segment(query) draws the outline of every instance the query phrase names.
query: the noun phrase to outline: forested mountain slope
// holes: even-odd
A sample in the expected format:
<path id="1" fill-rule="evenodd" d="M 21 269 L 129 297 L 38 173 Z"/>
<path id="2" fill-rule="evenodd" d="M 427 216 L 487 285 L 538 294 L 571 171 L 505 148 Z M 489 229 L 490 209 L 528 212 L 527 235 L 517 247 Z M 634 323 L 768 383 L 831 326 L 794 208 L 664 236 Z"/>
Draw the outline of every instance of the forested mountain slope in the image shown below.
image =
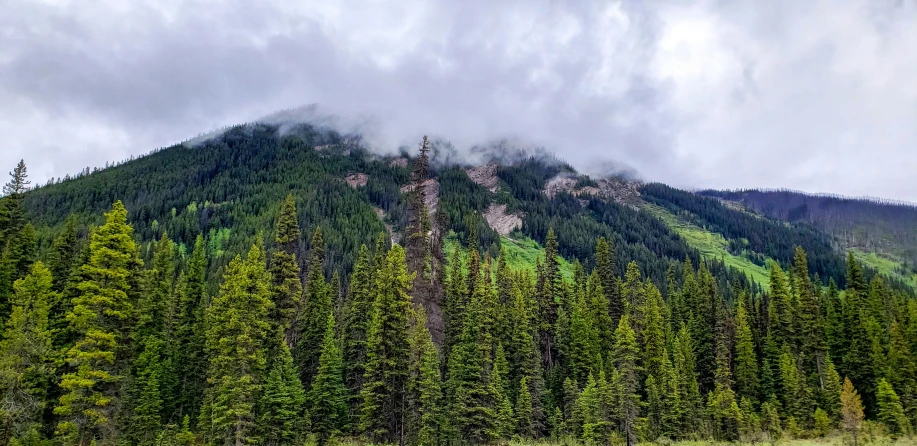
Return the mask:
<path id="1" fill-rule="evenodd" d="M 619 178 L 589 178 L 550 156 L 497 156 L 473 167 L 450 162 L 449 145 L 424 139 L 420 149 L 383 157 L 364 148 L 359 137 L 303 124 L 293 128 L 254 124 L 235 127 L 190 146 L 177 145 L 122 164 L 29 190 L 24 164 L 17 167 L 0 203 L 0 443 L 84 445 L 299 444 L 346 438 L 356 443 L 483 444 L 548 437 L 604 444 L 669 439 L 759 440 L 826 435 L 843 417 L 855 434 L 864 415 L 894 435 L 908 435 L 917 418 L 917 300 L 908 284 L 885 278 L 835 249 L 831 236 L 805 223 L 787 224 L 660 184 L 641 184 Z"/>
<path id="2" fill-rule="evenodd" d="M 849 198 L 836 196 L 814 195 L 791 191 L 764 191 L 760 190 L 720 191 L 707 190 L 700 194 L 740 203 L 763 215 L 791 222 L 807 222 L 833 236 L 847 249 L 857 249 L 868 252 L 878 252 L 895 257 L 909 265 L 917 265 L 917 204 L 886 200 Z"/>

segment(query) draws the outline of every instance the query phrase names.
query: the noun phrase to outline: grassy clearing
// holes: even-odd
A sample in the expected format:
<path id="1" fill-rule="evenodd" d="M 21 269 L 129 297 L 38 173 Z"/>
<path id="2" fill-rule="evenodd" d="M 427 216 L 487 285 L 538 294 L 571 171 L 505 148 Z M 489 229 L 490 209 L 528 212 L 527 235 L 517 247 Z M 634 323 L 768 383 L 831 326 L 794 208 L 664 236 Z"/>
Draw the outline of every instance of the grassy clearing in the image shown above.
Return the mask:
<path id="1" fill-rule="evenodd" d="M 529 270 L 534 274 L 535 265 L 537 260 L 544 261 L 544 248 L 535 241 L 524 237 L 512 238 L 503 236 L 501 239 L 501 244 L 506 254 L 507 264 L 510 268 L 515 269 L 523 268 Z M 451 259 L 455 249 L 460 245 L 454 234 L 451 234 L 445 238 L 444 249 L 447 261 Z M 573 265 L 565 259 L 560 258 L 559 262 L 561 274 L 567 279 L 572 279 L 573 275 Z"/>
<path id="2" fill-rule="evenodd" d="M 875 269 L 880 273 L 903 281 L 913 288 L 917 288 L 917 275 L 914 274 L 906 275 L 901 274 L 902 266 L 899 262 L 880 256 L 873 252 L 865 252 L 857 250 L 852 250 L 853 254 L 857 261 L 867 266 Z"/>
<path id="3" fill-rule="evenodd" d="M 743 257 L 732 254 L 728 250 L 728 241 L 720 234 L 711 232 L 683 220 L 661 207 L 646 203 L 642 208 L 659 219 L 683 238 L 692 247 L 698 250 L 704 258 L 716 258 L 728 265 L 744 271 L 751 279 L 769 288 L 769 271 L 767 267 L 758 265 Z"/>

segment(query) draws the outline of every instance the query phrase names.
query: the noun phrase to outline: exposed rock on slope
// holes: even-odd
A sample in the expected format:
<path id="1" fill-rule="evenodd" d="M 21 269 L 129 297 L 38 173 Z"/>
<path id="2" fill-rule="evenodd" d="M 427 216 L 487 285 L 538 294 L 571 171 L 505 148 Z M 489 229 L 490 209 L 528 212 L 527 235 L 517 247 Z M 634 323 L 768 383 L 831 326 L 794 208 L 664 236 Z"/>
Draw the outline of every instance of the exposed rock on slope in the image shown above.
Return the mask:
<path id="1" fill-rule="evenodd" d="M 348 175 L 345 179 L 348 184 L 349 185 L 354 188 L 359 187 L 366 186 L 368 179 L 368 175 L 361 173 L 353 173 L 355 174 Z"/>
<path id="2" fill-rule="evenodd" d="M 497 177 L 498 164 L 494 163 L 489 163 L 485 165 L 470 167 L 465 169 L 466 173 L 472 181 L 486 188 L 492 192 L 497 192 L 499 189 L 499 180 Z"/>
<path id="3" fill-rule="evenodd" d="M 437 208 L 439 197 L 439 182 L 435 179 L 426 179 L 421 185 L 424 189 L 425 197 L 424 201 L 429 215 L 435 214 Z M 409 184 L 401 187 L 401 192 L 406 194 L 411 192 L 415 189 L 413 184 Z"/>
<path id="4" fill-rule="evenodd" d="M 385 221 L 386 215 L 383 209 L 374 206 L 374 210 L 379 218 L 383 223 L 390 238 L 392 244 L 400 243 L 401 239 L 401 235 L 399 233 L 395 232 L 393 227 Z"/>
<path id="5" fill-rule="evenodd" d="M 484 214 L 485 219 L 490 227 L 501 235 L 505 236 L 509 234 L 513 231 L 522 227 L 522 221 L 521 217 L 515 214 L 508 214 L 506 211 L 507 206 L 504 204 L 491 203 Z"/>
<path id="6" fill-rule="evenodd" d="M 639 188 L 641 183 L 634 181 L 630 181 L 616 177 L 600 179 L 596 181 L 597 186 L 577 187 L 578 180 L 574 177 L 564 174 L 560 174 L 547 181 L 543 191 L 549 198 L 553 198 L 559 193 L 569 193 L 578 197 L 593 196 L 613 201 L 633 207 L 637 207 L 641 203 Z"/>
<path id="7" fill-rule="evenodd" d="M 404 157 L 400 157 L 398 158 L 393 159 L 388 163 L 392 167 L 399 167 L 406 168 L 408 165 L 408 159 Z"/>

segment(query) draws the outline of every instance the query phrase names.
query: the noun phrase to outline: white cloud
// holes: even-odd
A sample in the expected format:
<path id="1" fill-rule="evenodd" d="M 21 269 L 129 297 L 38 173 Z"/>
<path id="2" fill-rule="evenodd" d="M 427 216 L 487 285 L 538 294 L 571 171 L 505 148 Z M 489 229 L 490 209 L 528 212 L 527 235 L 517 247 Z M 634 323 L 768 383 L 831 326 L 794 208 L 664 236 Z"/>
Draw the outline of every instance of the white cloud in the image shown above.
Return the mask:
<path id="1" fill-rule="evenodd" d="M 42 2 L 10 0 L 0 23 L 0 128 L 4 137 L 0 167 L 25 158 L 37 182 L 177 142 L 217 127 L 247 121 L 282 108 L 314 103 L 346 116 L 376 116 L 378 145 L 391 148 L 426 133 L 442 135 L 462 147 L 502 137 L 515 137 L 542 144 L 584 169 L 612 159 L 637 168 L 645 177 L 687 187 L 778 187 L 917 200 L 912 171 L 917 164 L 917 4 L 914 0 L 717 1 L 596 2 L 516 1 L 427 2 L 422 0 L 317 2 L 168 0 L 137 2 Z"/>

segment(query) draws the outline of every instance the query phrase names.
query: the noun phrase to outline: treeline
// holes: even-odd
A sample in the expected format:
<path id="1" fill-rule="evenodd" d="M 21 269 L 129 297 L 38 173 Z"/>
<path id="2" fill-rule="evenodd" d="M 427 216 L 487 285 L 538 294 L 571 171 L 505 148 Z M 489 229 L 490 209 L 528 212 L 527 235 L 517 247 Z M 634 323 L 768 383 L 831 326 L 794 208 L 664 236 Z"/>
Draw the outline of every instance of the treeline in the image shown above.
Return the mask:
<path id="1" fill-rule="evenodd" d="M 118 200 L 82 242 L 73 219 L 38 262 L 34 234 L 24 214 L 25 168 L 20 166 L 0 199 L 2 339 L 0 343 L 0 443 L 22 445 L 84 445 L 301 444 L 351 438 L 359 442 L 423 445 L 496 443 L 506 439 L 567 438 L 602 444 L 670 439 L 752 440 L 818 436 L 840 427 L 856 433 L 866 417 L 893 435 L 909 435 L 917 417 L 917 301 L 889 287 L 879 276 L 867 283 L 860 266 L 848 256 L 843 293 L 832 283 L 825 291 L 811 279 L 805 251 L 797 247 L 788 271 L 771 264 L 771 290 L 765 294 L 748 282 L 717 279 L 706 263 L 669 262 L 663 288 L 647 278 L 636 261 L 621 267 L 607 238 L 597 239 L 589 268 L 577 261 L 572 281 L 560 275 L 558 235 L 548 227 L 544 258 L 532 269 L 511 270 L 503 257 L 484 254 L 472 229 L 466 252 L 457 249 L 445 268 L 436 265 L 440 250 L 420 194 L 410 196 L 406 248 L 388 244 L 386 236 L 356 249 L 348 281 L 326 271 L 324 230 L 313 230 L 308 255 L 302 255 L 302 229 L 314 226 L 299 219 L 298 203 L 291 195 L 279 205 L 269 245 L 258 236 L 243 255 L 237 255 L 213 279 L 205 235 L 199 233 L 186 256 L 163 230 L 145 263 L 125 206 Z M 435 344 L 426 317 L 430 307 L 442 304 L 443 341 Z M 416 183 L 426 176 L 423 164 L 412 178 Z M 211 279 L 220 282 L 215 292 L 205 286 Z"/>

